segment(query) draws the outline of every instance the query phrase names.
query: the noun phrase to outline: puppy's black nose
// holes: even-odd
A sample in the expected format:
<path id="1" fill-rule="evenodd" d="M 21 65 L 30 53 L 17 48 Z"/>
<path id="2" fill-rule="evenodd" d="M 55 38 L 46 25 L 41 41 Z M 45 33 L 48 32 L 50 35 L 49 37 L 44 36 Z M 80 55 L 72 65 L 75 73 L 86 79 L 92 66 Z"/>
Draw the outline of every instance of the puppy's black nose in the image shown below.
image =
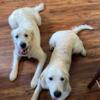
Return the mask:
<path id="1" fill-rule="evenodd" d="M 54 96 L 57 98 L 59 98 L 61 96 L 61 92 L 57 90 L 57 91 L 54 92 Z"/>
<path id="2" fill-rule="evenodd" d="M 20 44 L 21 48 L 25 49 L 26 47 L 26 42 L 25 44 L 24 42 Z"/>

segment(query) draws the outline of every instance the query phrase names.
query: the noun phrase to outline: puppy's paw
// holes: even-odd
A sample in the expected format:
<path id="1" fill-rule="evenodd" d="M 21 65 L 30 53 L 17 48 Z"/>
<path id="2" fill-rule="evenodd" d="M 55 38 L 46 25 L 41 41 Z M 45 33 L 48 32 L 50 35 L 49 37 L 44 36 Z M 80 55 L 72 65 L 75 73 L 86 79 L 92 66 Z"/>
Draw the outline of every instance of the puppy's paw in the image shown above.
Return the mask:
<path id="1" fill-rule="evenodd" d="M 55 47 L 50 47 L 49 50 L 51 52 L 53 52 L 54 48 Z"/>
<path id="2" fill-rule="evenodd" d="M 87 56 L 85 55 L 87 54 L 85 49 L 83 49 L 82 54 L 83 56 Z"/>
<path id="3" fill-rule="evenodd" d="M 37 100 L 37 98 L 33 95 L 31 99 L 32 100 Z"/>
<path id="4" fill-rule="evenodd" d="M 38 80 L 36 79 L 32 79 L 31 84 L 31 88 L 33 88 L 33 89 L 37 86 Z"/>
<path id="5" fill-rule="evenodd" d="M 54 48 L 52 48 L 48 50 L 51 52 L 53 52 Z"/>
<path id="6" fill-rule="evenodd" d="M 10 76 L 9 74 L 9 79 L 10 81 L 14 81 L 15 80 L 17 76 L 17 72 L 15 71 L 11 71 Z"/>

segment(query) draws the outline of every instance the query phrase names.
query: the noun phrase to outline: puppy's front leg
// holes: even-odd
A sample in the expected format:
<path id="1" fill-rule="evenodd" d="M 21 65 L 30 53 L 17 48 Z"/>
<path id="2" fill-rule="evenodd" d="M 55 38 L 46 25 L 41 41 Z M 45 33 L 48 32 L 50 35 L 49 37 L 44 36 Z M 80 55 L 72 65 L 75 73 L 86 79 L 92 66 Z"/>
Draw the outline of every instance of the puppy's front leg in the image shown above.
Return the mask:
<path id="1" fill-rule="evenodd" d="M 38 63 L 36 71 L 33 78 L 32 77 L 31 86 L 33 88 L 35 88 L 38 82 L 38 80 L 42 71 L 44 65 L 46 60 L 46 54 L 42 51 L 41 51 L 37 54 L 39 54 L 38 59 L 39 63 Z"/>
<path id="2" fill-rule="evenodd" d="M 42 89 L 40 82 L 41 81 L 39 81 L 37 86 L 31 99 L 32 100 L 38 100 L 39 95 Z"/>
<path id="3" fill-rule="evenodd" d="M 16 79 L 18 72 L 18 66 L 20 58 L 16 53 L 16 51 L 14 51 L 13 54 L 13 60 L 12 67 L 9 78 L 11 80 L 9 81 L 14 81 Z"/>

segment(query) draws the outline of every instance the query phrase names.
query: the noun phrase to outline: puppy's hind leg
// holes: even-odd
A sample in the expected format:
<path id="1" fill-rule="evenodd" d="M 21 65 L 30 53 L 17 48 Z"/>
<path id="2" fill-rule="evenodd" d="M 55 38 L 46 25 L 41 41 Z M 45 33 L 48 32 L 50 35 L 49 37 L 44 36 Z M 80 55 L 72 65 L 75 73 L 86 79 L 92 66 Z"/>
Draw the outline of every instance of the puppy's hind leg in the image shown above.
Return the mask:
<path id="1" fill-rule="evenodd" d="M 42 22 L 41 21 L 41 17 L 39 13 L 38 12 L 34 12 L 36 13 L 33 13 L 34 18 L 38 26 L 40 26 Z"/>
<path id="2" fill-rule="evenodd" d="M 41 3 L 37 6 L 32 8 L 33 15 L 36 22 L 40 27 L 41 24 L 41 17 L 39 13 L 41 11 L 44 9 L 44 3 Z"/>
<path id="3" fill-rule="evenodd" d="M 32 8 L 34 12 L 39 12 L 43 10 L 44 10 L 44 3 L 40 3 L 40 4 Z"/>
<path id="4" fill-rule="evenodd" d="M 77 40 L 73 50 L 73 53 L 77 53 L 75 54 L 81 53 L 81 55 L 86 56 L 86 51 L 82 42 L 79 38 L 78 41 Z"/>

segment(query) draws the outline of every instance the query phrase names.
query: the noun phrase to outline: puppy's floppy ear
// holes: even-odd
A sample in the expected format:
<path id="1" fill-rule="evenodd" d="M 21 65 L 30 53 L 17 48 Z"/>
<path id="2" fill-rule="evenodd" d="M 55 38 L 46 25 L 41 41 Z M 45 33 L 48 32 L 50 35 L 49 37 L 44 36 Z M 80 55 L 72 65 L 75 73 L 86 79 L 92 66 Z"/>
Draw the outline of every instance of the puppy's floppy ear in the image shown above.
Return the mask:
<path id="1" fill-rule="evenodd" d="M 67 91 L 67 95 L 69 95 L 71 91 L 71 88 L 69 80 L 69 73 L 67 71 L 65 74 L 65 79 L 66 77 L 64 87 L 65 91 Z"/>
<path id="2" fill-rule="evenodd" d="M 40 77 L 40 81 L 42 88 L 47 89 L 48 89 L 48 87 L 46 81 L 46 70 L 44 70 L 41 75 Z"/>
<path id="3" fill-rule="evenodd" d="M 30 34 L 32 39 L 33 39 L 34 35 L 34 30 L 31 28 L 29 28 L 25 31 Z"/>
<path id="4" fill-rule="evenodd" d="M 71 91 L 71 89 L 70 82 L 68 81 L 65 82 L 65 87 L 66 91 L 68 91 L 69 94 Z"/>
<path id="5" fill-rule="evenodd" d="M 32 31 L 31 31 L 31 38 L 32 40 L 34 36 L 34 32 Z"/>
<path id="6" fill-rule="evenodd" d="M 16 34 L 18 29 L 15 29 L 11 31 L 11 35 L 14 36 L 15 32 Z"/>

